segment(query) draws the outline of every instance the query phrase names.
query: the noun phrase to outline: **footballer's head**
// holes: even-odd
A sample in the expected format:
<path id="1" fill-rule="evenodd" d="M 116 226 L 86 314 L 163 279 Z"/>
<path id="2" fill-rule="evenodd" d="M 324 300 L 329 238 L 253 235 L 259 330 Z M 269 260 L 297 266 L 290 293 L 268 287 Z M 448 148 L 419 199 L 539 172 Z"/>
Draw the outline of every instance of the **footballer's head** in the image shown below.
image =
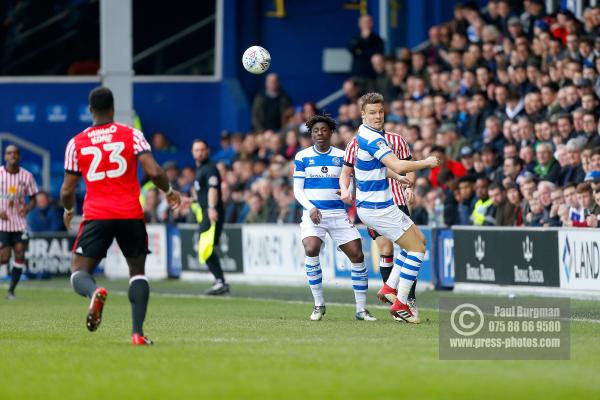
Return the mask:
<path id="1" fill-rule="evenodd" d="M 330 116 L 326 115 L 314 115 L 307 121 L 306 125 L 315 145 L 319 148 L 324 150 L 330 146 L 331 142 L 331 137 L 336 128 L 336 122 Z"/>
<path id="2" fill-rule="evenodd" d="M 379 130 L 383 130 L 384 120 L 384 98 L 380 93 L 370 92 L 360 97 L 358 101 L 361 111 L 361 115 L 363 122 L 370 127 Z"/>
<path id="3" fill-rule="evenodd" d="M 104 116 L 106 117 L 114 115 L 114 99 L 113 94 L 111 90 L 105 87 L 97 87 L 90 92 L 89 97 L 89 103 L 90 111 L 93 116 Z"/>
<path id="4" fill-rule="evenodd" d="M 20 149 L 15 145 L 11 144 L 6 147 L 4 156 L 4 160 L 7 168 L 11 170 L 18 167 L 20 163 Z"/>

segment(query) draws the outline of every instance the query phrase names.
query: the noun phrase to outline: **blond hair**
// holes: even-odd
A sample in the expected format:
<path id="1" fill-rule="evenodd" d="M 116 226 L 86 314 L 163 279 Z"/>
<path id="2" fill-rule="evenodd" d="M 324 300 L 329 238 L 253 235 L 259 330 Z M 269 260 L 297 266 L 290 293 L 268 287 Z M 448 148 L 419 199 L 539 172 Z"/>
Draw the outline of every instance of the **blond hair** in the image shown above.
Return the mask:
<path id="1" fill-rule="evenodd" d="M 358 103 L 360 107 L 361 111 L 364 111 L 364 107 L 368 104 L 379 104 L 379 103 L 383 104 L 384 102 L 384 97 L 380 94 L 375 92 L 371 92 L 365 94 L 359 98 Z"/>

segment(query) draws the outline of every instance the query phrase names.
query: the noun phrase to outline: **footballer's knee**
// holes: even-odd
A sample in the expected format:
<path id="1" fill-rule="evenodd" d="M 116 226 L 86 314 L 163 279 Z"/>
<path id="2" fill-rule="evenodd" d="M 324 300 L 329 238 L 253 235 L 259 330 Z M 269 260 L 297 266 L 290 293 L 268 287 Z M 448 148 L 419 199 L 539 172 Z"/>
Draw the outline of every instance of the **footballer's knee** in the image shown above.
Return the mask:
<path id="1" fill-rule="evenodd" d="M 315 257 L 319 256 L 321 248 L 322 243 L 320 239 L 314 240 L 310 238 L 306 238 L 303 240 L 303 244 L 305 251 L 306 256 L 311 257 Z"/>
<path id="2" fill-rule="evenodd" d="M 9 247 L 5 247 L 0 249 L 0 264 L 5 264 L 9 262 L 11 255 L 11 248 Z"/>
<path id="3" fill-rule="evenodd" d="M 356 264 L 364 262 L 364 254 L 362 250 L 362 241 L 359 239 L 357 239 L 340 246 L 340 248 L 349 259 L 351 262 Z"/>
<path id="4" fill-rule="evenodd" d="M 426 251 L 426 242 L 425 240 L 417 245 L 418 249 L 414 251 L 421 253 L 425 253 Z"/>
<path id="5" fill-rule="evenodd" d="M 319 248 L 314 248 L 310 247 L 310 248 L 305 247 L 305 252 L 306 256 L 311 257 L 318 257 L 320 254 Z"/>
<path id="6" fill-rule="evenodd" d="M 364 253 L 360 250 L 358 251 L 352 252 L 346 253 L 346 254 L 352 263 L 356 264 L 363 263 L 364 261 Z"/>
<path id="7" fill-rule="evenodd" d="M 377 238 L 376 242 L 378 246 L 380 254 L 385 254 L 383 255 L 392 254 L 394 253 L 393 244 L 391 241 L 381 237 L 382 239 Z"/>

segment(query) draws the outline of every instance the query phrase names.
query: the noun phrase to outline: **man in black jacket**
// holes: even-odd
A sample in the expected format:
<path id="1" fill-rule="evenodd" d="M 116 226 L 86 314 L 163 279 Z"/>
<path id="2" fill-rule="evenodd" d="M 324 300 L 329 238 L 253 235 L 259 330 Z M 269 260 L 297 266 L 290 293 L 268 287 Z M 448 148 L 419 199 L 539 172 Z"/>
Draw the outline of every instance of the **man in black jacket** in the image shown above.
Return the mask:
<path id="1" fill-rule="evenodd" d="M 259 92 L 254 99 L 252 109 L 252 124 L 254 129 L 258 131 L 271 130 L 278 131 L 283 126 L 285 118 L 290 114 L 292 103 L 289 97 L 281 88 L 278 76 L 276 73 L 271 73 L 266 76 L 265 83 L 265 89 Z"/>
<path id="2" fill-rule="evenodd" d="M 349 45 L 349 49 L 353 56 L 352 71 L 352 75 L 364 78 L 371 79 L 375 77 L 375 72 L 371 64 L 371 56 L 378 53 L 384 53 L 384 45 L 383 41 L 377 34 L 373 32 L 373 21 L 371 15 L 364 15 L 359 18 L 359 23 L 360 35 L 353 38 Z"/>

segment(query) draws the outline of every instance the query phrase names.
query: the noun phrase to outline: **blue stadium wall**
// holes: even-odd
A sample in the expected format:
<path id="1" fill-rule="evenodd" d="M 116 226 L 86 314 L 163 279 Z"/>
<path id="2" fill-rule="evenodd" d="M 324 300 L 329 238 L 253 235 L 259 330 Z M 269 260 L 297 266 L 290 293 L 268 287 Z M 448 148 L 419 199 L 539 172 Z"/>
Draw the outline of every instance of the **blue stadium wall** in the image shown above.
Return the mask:
<path id="1" fill-rule="evenodd" d="M 250 0 L 246 1 L 224 0 L 224 35 L 222 80 L 218 82 L 138 83 L 134 84 L 134 107 L 148 136 L 157 131 L 163 131 L 182 151 L 175 157 L 183 164 L 191 161 L 187 152 L 190 140 L 202 136 L 215 146 L 221 129 L 246 131 L 249 127 L 251 102 L 254 95 L 263 85 L 264 77 L 248 74 L 242 69 L 240 60 L 243 50 L 253 44 L 259 44 L 269 49 L 273 58 L 271 71 L 279 73 L 285 89 L 297 105 L 310 100 L 318 100 L 338 89 L 347 75 L 322 73 L 322 48 L 327 47 L 345 47 L 352 36 L 356 35 L 358 11 L 343 8 L 350 0 L 286 0 L 286 18 L 267 17 L 266 13 L 274 6 L 272 1 Z M 89 125 L 85 113 L 87 94 L 97 83 L 0 83 L 0 132 L 10 132 L 45 147 L 51 151 L 53 161 L 61 161 L 65 144 L 71 136 Z M 452 17 L 453 0 L 399 1 L 397 27 L 390 27 L 388 47 L 413 46 L 426 39 L 428 27 Z M 376 0 L 369 0 L 368 11 L 378 19 L 380 2 Z M 34 117 L 22 114 L 24 106 L 28 107 Z"/>

